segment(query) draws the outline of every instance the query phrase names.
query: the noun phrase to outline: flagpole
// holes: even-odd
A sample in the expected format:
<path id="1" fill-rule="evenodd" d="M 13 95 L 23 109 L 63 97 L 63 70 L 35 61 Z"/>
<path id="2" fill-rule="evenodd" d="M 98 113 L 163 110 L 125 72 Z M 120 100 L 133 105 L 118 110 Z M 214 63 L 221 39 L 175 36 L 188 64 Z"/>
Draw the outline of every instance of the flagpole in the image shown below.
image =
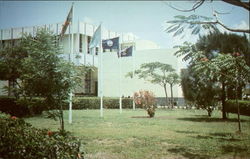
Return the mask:
<path id="1" fill-rule="evenodd" d="M 133 52 L 132 50 L 133 54 L 132 56 L 133 66 L 133 82 L 134 86 L 133 91 L 135 89 L 135 55 L 134 46 L 133 48 Z M 135 110 L 135 103 L 133 99 L 133 110 Z M 134 93 L 135 92 L 133 92 L 133 93 Z"/>
<path id="2" fill-rule="evenodd" d="M 122 93 L 121 88 L 121 52 L 119 48 L 120 59 L 119 60 L 119 77 L 120 75 L 119 80 L 119 95 L 120 93 L 119 102 L 119 108 L 121 114 L 122 112 L 122 95 L 121 91 Z"/>
<path id="3" fill-rule="evenodd" d="M 96 53 L 96 48 L 94 48 L 96 47 L 92 48 L 92 64 L 94 67 L 94 57 Z"/>
<path id="4" fill-rule="evenodd" d="M 101 31 L 100 32 L 101 36 L 100 34 L 101 39 L 100 42 L 100 51 L 99 51 L 101 55 L 100 54 L 101 60 L 100 75 L 101 75 L 100 80 L 100 85 L 101 83 L 100 89 L 101 89 L 100 93 L 101 97 L 100 102 L 100 117 L 103 117 L 103 56 L 102 41 L 102 27 L 100 29 Z M 102 25 L 101 23 L 100 25 Z"/>
<path id="5" fill-rule="evenodd" d="M 71 27 L 71 45 L 70 58 L 70 62 L 72 62 L 73 52 L 74 44 L 73 46 L 74 42 L 73 35 L 74 34 L 73 29 L 73 24 L 74 10 L 74 3 L 72 3 L 72 12 Z M 71 125 L 72 121 L 72 98 L 73 94 L 71 89 L 69 96 L 69 122 Z"/>

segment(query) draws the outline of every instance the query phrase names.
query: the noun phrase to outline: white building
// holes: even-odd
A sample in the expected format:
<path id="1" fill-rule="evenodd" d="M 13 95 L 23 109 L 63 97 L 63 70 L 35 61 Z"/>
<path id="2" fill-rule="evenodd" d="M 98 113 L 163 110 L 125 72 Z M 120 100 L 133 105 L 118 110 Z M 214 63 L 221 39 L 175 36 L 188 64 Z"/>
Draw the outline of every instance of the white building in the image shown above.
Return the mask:
<path id="1" fill-rule="evenodd" d="M 115 52 L 103 52 L 103 94 L 107 97 L 119 97 L 121 92 L 124 97 L 131 96 L 134 91 L 143 90 L 149 90 L 155 93 L 156 97 L 163 97 L 165 96 L 163 88 L 157 85 L 152 84 L 143 80 L 137 79 L 126 78 L 125 75 L 126 74 L 134 69 L 138 69 L 142 63 L 158 61 L 164 63 L 171 64 L 179 74 L 181 69 L 185 67 L 181 60 L 176 58 L 173 54 L 176 50 L 174 49 L 161 49 L 158 45 L 153 42 L 145 40 L 140 40 L 130 34 L 113 32 L 104 28 L 102 31 L 103 39 L 108 39 L 116 37 L 120 37 L 121 48 L 130 45 L 134 45 L 133 56 L 135 57 L 126 57 L 118 58 L 117 53 Z M 63 38 L 62 42 L 64 58 L 68 60 L 71 56 L 75 64 L 93 65 L 98 68 L 99 67 L 98 54 L 92 55 L 88 47 L 92 36 L 97 27 L 97 26 L 82 22 L 79 22 L 74 24 L 73 30 L 74 36 L 73 54 L 70 54 L 70 35 L 72 32 L 72 28 L 68 28 Z M 39 26 L 4 29 L 0 31 L 0 41 L 1 39 L 0 47 L 11 44 L 11 41 L 17 41 L 21 37 L 22 33 L 27 33 L 35 36 L 38 28 L 45 27 L 49 29 L 59 36 L 63 23 L 54 24 Z M 77 90 L 76 94 L 91 95 L 99 96 L 98 86 L 99 80 L 98 75 L 98 71 L 90 72 L 83 78 L 84 81 L 82 87 Z M 180 86 L 174 86 L 174 97 L 179 98 L 183 97 Z M 7 81 L 0 82 L 0 87 L 7 85 Z M 170 88 L 167 88 L 169 97 L 170 95 Z M 2 91 L 0 91 L 0 95 L 7 94 Z M 121 77 L 120 74 L 120 63 L 121 61 Z"/>

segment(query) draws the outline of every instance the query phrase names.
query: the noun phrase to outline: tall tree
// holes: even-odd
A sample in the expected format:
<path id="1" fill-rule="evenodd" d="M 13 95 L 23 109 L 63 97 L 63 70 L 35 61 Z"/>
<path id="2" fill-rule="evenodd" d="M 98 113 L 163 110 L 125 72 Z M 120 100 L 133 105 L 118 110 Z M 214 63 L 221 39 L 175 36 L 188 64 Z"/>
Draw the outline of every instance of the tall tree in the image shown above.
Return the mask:
<path id="1" fill-rule="evenodd" d="M 201 108 L 207 110 L 208 114 L 209 118 L 210 117 L 212 112 L 215 107 L 220 95 L 219 93 L 220 91 L 219 86 L 210 79 L 208 74 L 203 74 L 205 75 L 201 76 L 197 73 L 196 72 L 193 67 L 188 67 L 187 69 L 183 70 L 182 69 L 181 78 L 181 83 L 184 97 L 187 103 L 189 103 L 197 108 Z"/>
<path id="2" fill-rule="evenodd" d="M 139 79 L 143 79 L 150 82 L 154 84 L 157 84 L 163 87 L 164 89 L 165 97 L 166 101 L 166 105 L 168 105 L 168 101 L 167 86 L 169 78 L 168 77 L 169 73 L 171 73 L 175 71 L 175 69 L 173 69 L 171 65 L 158 62 L 152 62 L 150 63 L 145 63 L 140 66 L 140 69 L 135 70 L 135 75 L 139 77 Z M 131 77 L 132 76 L 132 72 L 130 72 L 126 75 Z"/>
<path id="3" fill-rule="evenodd" d="M 16 86 L 20 88 L 20 86 L 17 80 L 20 76 L 22 68 L 22 63 L 25 57 L 26 59 L 27 55 L 27 52 L 19 45 L 13 47 L 10 45 L 8 45 L 6 46 L 0 50 L 0 80 L 8 80 L 8 88 L 7 86 L 8 92 L 8 96 L 13 95 L 17 98 L 18 98 L 20 93 L 18 90 L 19 89 L 14 87 Z"/>
<path id="4" fill-rule="evenodd" d="M 76 87 L 77 83 L 80 83 L 80 77 L 85 69 L 80 69 L 83 67 L 77 67 L 72 63 L 67 62 L 60 56 L 61 52 L 61 48 L 58 44 L 54 34 L 48 30 L 43 29 L 39 30 L 34 38 L 30 35 L 23 35 L 22 39 L 19 44 L 19 45 L 13 48 L 14 52 L 9 52 L 8 49 L 3 51 L 6 56 L 2 57 L 0 62 L 1 66 L 9 69 L 3 69 L 4 75 L 2 76 L 6 79 L 10 79 L 13 78 L 19 87 L 20 92 L 22 96 L 27 97 L 41 97 L 45 98 L 46 103 L 50 108 L 58 110 L 53 114 L 59 118 L 61 130 L 64 131 L 63 102 L 68 99 L 70 91 Z M 24 52 L 25 54 L 21 54 Z M 22 57 L 19 59 L 17 58 Z"/>
<path id="5" fill-rule="evenodd" d="M 224 48 L 222 47 L 214 47 L 217 46 L 223 46 L 227 44 L 224 43 L 231 43 L 225 38 L 221 40 L 224 45 L 218 45 L 219 42 L 215 40 L 217 38 L 206 38 L 202 37 L 194 46 L 186 42 L 184 46 L 179 46 L 179 50 L 176 53 L 177 56 L 184 56 L 183 60 L 189 60 L 189 67 L 198 67 L 203 68 L 195 72 L 202 77 L 207 77 L 209 81 L 220 82 L 222 87 L 221 92 L 222 112 L 222 116 L 224 120 L 226 118 L 226 114 L 224 110 L 225 106 L 226 94 L 226 87 L 232 85 L 232 79 L 228 76 L 234 77 L 235 65 L 234 59 L 230 56 L 236 53 L 230 52 L 226 54 L 222 52 Z M 241 45 L 237 45 L 231 44 L 233 45 L 227 45 L 228 47 L 225 49 L 230 50 L 243 50 Z M 245 61 L 241 62 L 239 62 L 243 65 L 239 67 L 243 72 L 247 72 L 247 66 Z M 221 34 L 212 35 L 220 39 L 221 35 L 224 36 L 230 36 L 227 34 L 223 34 L 219 33 Z M 200 67 L 209 61 L 210 61 L 206 67 Z M 248 79 L 247 76 L 244 76 L 244 79 Z M 195 79 L 199 78 L 199 76 L 196 77 L 194 76 Z M 241 54 L 238 51 L 237 54 Z M 244 86 L 244 83 L 240 84 Z M 205 37 L 209 37 L 209 35 Z M 240 58 L 243 59 L 243 57 Z"/>

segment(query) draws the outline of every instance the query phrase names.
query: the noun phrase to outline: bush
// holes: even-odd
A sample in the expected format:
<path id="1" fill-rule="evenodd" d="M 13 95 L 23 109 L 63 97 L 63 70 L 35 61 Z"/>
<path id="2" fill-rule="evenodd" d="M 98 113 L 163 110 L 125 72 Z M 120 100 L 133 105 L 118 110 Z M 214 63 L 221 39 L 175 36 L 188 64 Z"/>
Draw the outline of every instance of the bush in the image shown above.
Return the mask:
<path id="1" fill-rule="evenodd" d="M 45 104 L 44 99 L 40 98 L 35 98 L 31 100 L 20 99 L 16 101 L 16 104 L 20 107 L 22 108 L 27 107 L 28 111 L 28 114 L 26 115 L 31 116 L 38 115 L 42 114 L 43 111 L 48 109 L 47 105 Z"/>
<path id="2" fill-rule="evenodd" d="M 240 114 L 243 115 L 250 116 L 250 101 L 242 100 L 238 100 L 239 105 L 240 109 Z M 236 105 L 236 100 L 227 100 L 226 103 L 225 111 L 229 113 L 238 113 L 237 104 Z"/>
<path id="3" fill-rule="evenodd" d="M 4 158 L 27 159 L 35 159 L 39 158 L 48 159 L 74 159 L 79 158 L 83 155 L 80 151 L 80 142 L 75 138 L 68 135 L 63 135 L 58 132 L 54 132 L 44 129 L 38 129 L 34 128 L 23 120 L 13 116 L 11 117 L 0 112 L 0 158 Z"/>
<path id="4" fill-rule="evenodd" d="M 74 96 L 72 106 L 73 104 L 73 109 L 99 109 L 100 107 L 100 98 L 98 97 L 75 97 Z M 118 109 L 119 107 L 119 98 L 111 98 L 105 97 L 104 99 L 103 97 L 104 107 L 104 108 L 111 109 Z M 131 98 L 123 98 L 122 101 L 122 107 L 126 109 L 127 108 L 132 108 L 133 104 L 133 99 Z M 64 109 L 68 109 L 68 103 L 65 102 L 64 105 Z"/>
<path id="5" fill-rule="evenodd" d="M 151 92 L 146 90 L 142 91 L 142 90 L 138 92 L 135 92 L 134 95 L 134 101 L 136 104 L 138 106 L 145 109 L 150 117 L 154 117 L 155 113 L 156 106 L 155 105 L 155 95 Z"/>
<path id="6" fill-rule="evenodd" d="M 21 117 L 37 115 L 41 114 L 43 110 L 47 110 L 47 106 L 44 104 L 44 100 L 40 98 L 35 98 L 31 100 L 26 100 L 23 98 L 16 100 L 15 98 L 11 97 L 0 97 L 0 111 L 4 112 L 13 116 Z"/>
<path id="7" fill-rule="evenodd" d="M 34 98 L 31 100 L 26 100 L 23 98 L 16 100 L 15 98 L 11 97 L 0 97 L 0 111 L 4 112 L 13 116 L 22 117 L 32 116 L 37 115 L 41 115 L 42 111 L 47 110 L 49 109 L 47 105 L 45 104 L 44 99 L 40 98 Z M 99 109 L 100 107 L 100 98 L 98 97 L 74 97 L 73 100 L 73 109 Z M 119 98 L 111 98 L 105 97 L 103 101 L 104 101 L 104 108 L 111 109 L 118 109 L 119 107 Z M 131 98 L 123 98 L 122 103 L 122 107 L 126 109 L 127 108 L 132 108 L 133 104 L 133 99 Z M 68 103 L 65 101 L 62 107 L 66 110 L 68 110 Z"/>

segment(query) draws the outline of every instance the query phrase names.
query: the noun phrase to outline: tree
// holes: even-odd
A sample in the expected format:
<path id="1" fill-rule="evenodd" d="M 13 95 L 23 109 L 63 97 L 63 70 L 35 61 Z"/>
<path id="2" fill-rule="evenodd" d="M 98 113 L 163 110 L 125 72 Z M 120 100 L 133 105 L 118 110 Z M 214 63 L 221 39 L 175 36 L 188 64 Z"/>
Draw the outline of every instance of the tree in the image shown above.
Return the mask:
<path id="1" fill-rule="evenodd" d="M 213 11 L 215 12 L 213 14 L 214 18 L 209 17 L 200 15 L 193 15 L 195 14 L 188 16 L 179 15 L 174 17 L 174 20 L 171 20 L 166 23 L 170 24 L 170 26 L 165 30 L 169 33 L 174 32 L 174 36 L 176 36 L 182 34 L 188 27 L 188 29 L 192 29 L 192 34 L 196 34 L 200 33 L 201 29 L 218 30 L 217 26 L 219 25 L 220 26 L 229 31 L 234 32 L 246 33 L 250 34 L 250 29 L 243 29 L 235 28 L 237 29 L 231 28 L 229 27 L 224 24 L 218 18 L 218 14 L 224 14 L 217 11 Z M 245 2 L 238 0 L 223 0 L 224 2 L 246 9 L 248 13 L 250 9 L 250 3 Z M 200 0 L 196 1 L 191 9 L 183 10 L 174 7 L 170 4 L 168 4 L 170 7 L 183 12 L 190 12 L 195 10 L 202 6 L 204 4 L 205 0 Z"/>
<path id="2" fill-rule="evenodd" d="M 171 80 L 168 78 L 168 74 L 175 71 L 172 67 L 171 65 L 158 62 L 153 62 L 149 63 L 145 63 L 140 66 L 140 69 L 135 70 L 135 75 L 139 77 L 139 79 L 143 79 L 150 82 L 154 84 L 157 84 L 163 87 L 164 89 L 165 94 L 166 98 L 166 105 L 168 105 L 168 101 L 167 88 L 168 80 Z M 131 77 L 132 76 L 132 72 L 130 72 L 126 75 Z"/>
<path id="3" fill-rule="evenodd" d="M 201 76 L 197 73 L 195 71 L 193 67 L 188 67 L 187 69 L 182 71 L 181 76 L 181 83 L 184 97 L 187 103 L 189 103 L 193 105 L 197 108 L 201 108 L 207 110 L 209 118 L 211 116 L 212 112 L 216 106 L 218 100 L 220 95 L 220 91 L 219 86 L 206 76 L 209 76 L 207 75 Z"/>
<path id="4" fill-rule="evenodd" d="M 17 98 L 19 98 L 20 90 L 17 90 L 19 89 L 14 87 L 16 86 L 20 86 L 17 80 L 20 76 L 22 68 L 22 63 L 25 57 L 26 59 L 27 55 L 27 52 L 19 45 L 12 47 L 9 45 L 0 50 L 0 80 L 8 80 L 8 85 L 7 89 L 8 93 L 8 96 L 13 95 Z"/>
<path id="5" fill-rule="evenodd" d="M 133 96 L 134 102 L 142 108 L 144 108 L 147 112 L 150 118 L 154 117 L 155 113 L 156 106 L 155 105 L 155 94 L 154 96 L 153 92 L 145 90 L 143 92 L 142 90 L 138 92 L 135 92 Z"/>
<path id="6" fill-rule="evenodd" d="M 53 33 L 45 29 L 42 29 L 37 31 L 36 37 L 32 37 L 31 35 L 23 35 L 22 39 L 18 46 L 14 47 L 13 50 L 17 50 L 8 55 L 8 49 L 6 55 L 1 61 L 1 65 L 8 67 L 13 69 L 6 70 L 4 77 L 8 77 L 13 74 L 15 78 L 13 78 L 17 84 L 19 89 L 22 96 L 27 97 L 41 97 L 45 98 L 46 105 L 51 109 L 57 109 L 54 112 L 53 117 L 58 117 L 60 122 L 60 127 L 63 132 L 64 130 L 63 103 L 68 100 L 69 94 L 76 86 L 80 79 L 79 75 L 83 75 L 84 67 L 77 67 L 72 63 L 67 62 L 60 56 L 61 52 L 61 48 L 58 44 Z M 23 50 L 26 54 L 22 56 L 21 61 L 15 57 L 19 57 L 23 53 L 18 51 Z M 11 56 L 12 54 L 17 55 L 19 56 Z M 17 62 L 17 66 L 13 65 Z M 8 62 L 12 60 L 12 63 Z"/>
<path id="7" fill-rule="evenodd" d="M 169 85 L 170 85 L 171 95 L 171 106 L 173 109 L 174 104 L 173 97 L 173 86 L 180 83 L 179 76 L 176 72 L 171 72 L 171 73 L 167 75 L 167 80 L 166 80 Z"/>
<path id="8" fill-rule="evenodd" d="M 197 61 L 196 68 L 196 72 L 199 72 L 199 75 L 209 74 L 210 78 L 219 80 L 223 79 L 223 82 L 226 83 L 226 82 L 234 86 L 235 97 L 238 108 L 238 114 L 239 132 L 241 132 L 240 115 L 240 111 L 238 101 L 238 97 L 239 99 L 238 93 L 239 85 L 245 85 L 249 82 L 250 78 L 250 68 L 246 63 L 243 58 L 244 57 L 239 55 L 241 54 L 237 52 L 232 55 L 227 54 L 227 55 L 223 54 L 217 55 L 219 56 L 215 58 L 210 60 L 206 60 Z M 223 112 L 225 108 L 223 106 L 222 108 Z M 223 118 L 224 118 L 225 113 L 224 115 L 223 113 Z M 222 87 L 222 89 L 226 89 L 224 88 Z"/>
<path id="9" fill-rule="evenodd" d="M 249 55 L 250 49 L 250 43 L 245 34 L 243 36 L 236 34 L 228 33 L 212 32 L 214 33 L 211 32 L 207 35 L 199 36 L 199 38 L 195 44 L 197 49 L 200 50 L 204 51 L 204 52 L 209 59 L 213 58 L 215 54 L 219 52 L 225 54 L 232 54 L 236 52 L 237 52 L 244 56 L 246 62 L 250 67 L 250 53 Z"/>
<path id="10" fill-rule="evenodd" d="M 197 72 L 199 74 L 204 73 L 200 76 L 206 77 L 212 81 L 216 82 L 220 82 L 221 86 L 221 94 L 220 98 L 222 103 L 222 113 L 223 119 L 226 119 L 226 112 L 224 111 L 225 107 L 226 94 L 228 94 L 226 89 L 232 85 L 231 81 L 233 80 L 228 78 L 229 73 L 233 77 L 235 72 L 231 71 L 237 71 L 233 68 L 235 68 L 235 64 L 234 59 L 230 58 L 232 54 L 238 53 L 245 56 L 240 58 L 244 59 L 248 54 L 249 43 L 247 41 L 244 37 L 235 34 L 217 33 L 211 32 L 209 35 L 201 36 L 197 43 L 195 45 L 185 42 L 183 46 L 176 46 L 180 49 L 174 55 L 180 56 L 184 56 L 183 60 L 190 62 L 188 67 L 201 66 L 203 66 L 199 64 L 204 64 L 204 62 L 211 61 L 207 67 Z M 245 64 L 240 67 L 242 71 L 246 72 L 248 66 L 246 65 L 247 60 L 240 63 Z M 240 86 L 244 86 L 245 83 L 240 83 Z M 210 70 L 212 66 L 217 69 Z M 213 78 L 209 77 L 213 75 Z M 243 77 L 246 78 L 248 77 Z"/>

